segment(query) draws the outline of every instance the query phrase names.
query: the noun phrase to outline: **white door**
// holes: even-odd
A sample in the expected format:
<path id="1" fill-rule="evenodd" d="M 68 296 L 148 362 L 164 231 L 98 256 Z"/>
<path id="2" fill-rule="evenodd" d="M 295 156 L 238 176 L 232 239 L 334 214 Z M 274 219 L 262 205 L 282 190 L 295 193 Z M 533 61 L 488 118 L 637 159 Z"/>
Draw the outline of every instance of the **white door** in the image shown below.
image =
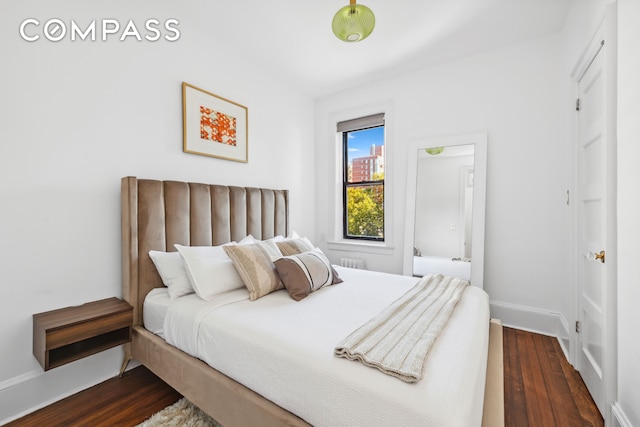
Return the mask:
<path id="1" fill-rule="evenodd" d="M 578 134 L 578 266 L 578 331 L 578 350 L 576 366 L 601 413 L 605 411 L 605 376 L 607 301 L 607 223 L 608 219 L 607 210 L 607 141 L 605 129 L 606 125 L 604 63 L 604 47 L 598 53 L 578 83 L 579 93 Z"/>

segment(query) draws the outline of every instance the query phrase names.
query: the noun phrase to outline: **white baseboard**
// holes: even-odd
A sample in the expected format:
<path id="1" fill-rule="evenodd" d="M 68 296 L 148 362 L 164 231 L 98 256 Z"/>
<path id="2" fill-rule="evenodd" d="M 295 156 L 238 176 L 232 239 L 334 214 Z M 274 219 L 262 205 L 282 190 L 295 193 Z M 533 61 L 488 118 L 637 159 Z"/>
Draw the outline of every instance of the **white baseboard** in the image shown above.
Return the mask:
<path id="1" fill-rule="evenodd" d="M 103 352 L 45 372 L 41 370 L 30 371 L 0 382 L 0 426 L 5 424 L 78 392 L 118 375 L 123 353 L 120 348 L 114 348 Z"/>
<path id="2" fill-rule="evenodd" d="M 566 359 L 571 363 L 570 350 L 570 329 L 567 321 L 561 312 L 559 315 L 559 320 L 558 331 L 557 335 L 560 346 L 564 354 Z"/>
<path id="3" fill-rule="evenodd" d="M 560 313 L 535 308 L 497 301 L 490 301 L 491 316 L 502 320 L 504 326 L 512 327 L 519 329 L 551 336 L 559 336 L 558 333 L 564 329 L 562 322 Z"/>
<path id="4" fill-rule="evenodd" d="M 490 301 L 491 317 L 501 319 L 504 326 L 510 327 L 550 336 L 557 337 L 566 358 L 570 361 L 569 354 L 569 348 L 570 330 L 567 321 L 561 313 L 544 310 L 532 307 L 524 306 L 498 301 Z"/>
<path id="5" fill-rule="evenodd" d="M 613 427 L 633 427 L 631 423 L 625 414 L 618 402 L 614 402 L 611 406 L 611 411 L 613 415 L 612 420 Z"/>
<path id="6" fill-rule="evenodd" d="M 39 370 L 34 370 L 19 375 L 15 377 L 0 382 L 0 394 L 7 389 L 43 375 L 43 371 Z"/>

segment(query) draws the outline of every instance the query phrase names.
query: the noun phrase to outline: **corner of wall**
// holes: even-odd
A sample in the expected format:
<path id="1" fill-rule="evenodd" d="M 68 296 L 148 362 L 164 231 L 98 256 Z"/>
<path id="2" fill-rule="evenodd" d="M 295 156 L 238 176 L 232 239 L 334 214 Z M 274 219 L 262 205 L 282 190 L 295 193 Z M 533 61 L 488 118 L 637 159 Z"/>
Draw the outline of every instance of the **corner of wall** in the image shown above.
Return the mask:
<path id="1" fill-rule="evenodd" d="M 568 323 L 566 319 L 562 313 L 559 313 L 558 317 L 557 334 L 558 341 L 566 359 L 571 363 L 570 350 L 571 346 L 570 341 L 570 328 Z"/>

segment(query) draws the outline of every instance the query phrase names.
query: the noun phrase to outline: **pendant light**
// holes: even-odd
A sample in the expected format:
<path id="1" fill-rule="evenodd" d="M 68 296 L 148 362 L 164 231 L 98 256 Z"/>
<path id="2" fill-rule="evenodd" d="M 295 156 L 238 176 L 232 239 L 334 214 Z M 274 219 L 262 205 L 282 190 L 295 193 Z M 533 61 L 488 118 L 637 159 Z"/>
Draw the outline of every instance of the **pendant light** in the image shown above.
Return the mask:
<path id="1" fill-rule="evenodd" d="M 332 22 L 332 28 L 335 35 L 340 39 L 346 42 L 355 42 L 363 40 L 370 35 L 374 28 L 375 24 L 375 17 L 372 11 L 364 5 L 356 4 L 356 0 L 350 0 L 350 4 L 340 9 L 335 15 Z"/>
<path id="2" fill-rule="evenodd" d="M 431 148 L 426 148 L 425 150 L 428 154 L 433 155 L 437 155 L 443 152 L 444 151 L 444 147 L 433 147 Z"/>

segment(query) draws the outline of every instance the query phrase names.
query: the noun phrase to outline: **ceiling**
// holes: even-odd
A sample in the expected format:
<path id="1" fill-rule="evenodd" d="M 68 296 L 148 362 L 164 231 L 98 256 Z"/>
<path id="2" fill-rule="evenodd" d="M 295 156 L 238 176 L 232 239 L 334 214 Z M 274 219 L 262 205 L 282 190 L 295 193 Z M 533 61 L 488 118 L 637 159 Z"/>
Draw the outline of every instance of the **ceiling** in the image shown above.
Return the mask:
<path id="1" fill-rule="evenodd" d="M 250 0 L 221 2 L 208 0 L 199 0 L 197 13 L 208 34 L 243 52 L 262 67 L 279 75 L 307 94 L 317 98 L 352 86 L 485 51 L 529 39 L 561 31 L 573 0 L 367 0 L 357 1 L 371 8 L 376 17 L 376 26 L 371 36 L 363 41 L 355 43 L 342 42 L 333 35 L 330 24 L 334 15 L 349 0 Z"/>

